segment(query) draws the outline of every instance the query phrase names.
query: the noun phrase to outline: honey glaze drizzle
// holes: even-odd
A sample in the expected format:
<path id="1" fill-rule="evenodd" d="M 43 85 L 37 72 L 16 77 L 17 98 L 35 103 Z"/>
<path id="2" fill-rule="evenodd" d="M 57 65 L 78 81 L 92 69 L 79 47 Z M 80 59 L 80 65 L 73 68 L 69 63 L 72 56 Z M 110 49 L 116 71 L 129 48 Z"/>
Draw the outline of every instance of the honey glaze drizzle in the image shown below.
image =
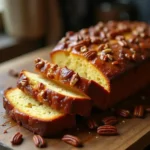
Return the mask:
<path id="1" fill-rule="evenodd" d="M 0 125 L 1 126 L 6 126 L 7 123 L 11 123 L 11 120 L 7 120 L 7 121 Z"/>
<path id="2" fill-rule="evenodd" d="M 17 124 L 12 126 L 11 126 L 5 129 L 3 133 L 6 134 L 4 133 L 8 133 L 8 130 L 16 126 L 19 126 Z"/>

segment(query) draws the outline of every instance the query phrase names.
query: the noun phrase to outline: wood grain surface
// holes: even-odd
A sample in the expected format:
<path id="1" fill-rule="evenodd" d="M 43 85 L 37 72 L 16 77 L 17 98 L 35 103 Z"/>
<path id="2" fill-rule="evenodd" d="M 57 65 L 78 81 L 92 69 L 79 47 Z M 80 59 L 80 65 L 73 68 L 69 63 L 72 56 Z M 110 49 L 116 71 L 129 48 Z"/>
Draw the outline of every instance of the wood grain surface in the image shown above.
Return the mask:
<path id="1" fill-rule="evenodd" d="M 150 144 L 150 141 L 145 139 L 139 140 L 143 136 L 150 131 L 150 116 L 148 113 L 144 119 L 135 118 L 129 119 L 125 119 L 119 118 L 120 122 L 116 125 L 120 134 L 117 136 L 99 136 L 95 131 L 91 131 L 84 126 L 84 121 L 79 121 L 79 126 L 73 131 L 68 131 L 72 134 L 77 136 L 83 141 L 84 145 L 81 149 L 90 150 L 124 150 L 128 148 L 137 150 L 143 150 L 146 145 Z M 2 98 L 3 90 L 11 86 L 15 88 L 17 79 L 9 75 L 8 72 L 11 68 L 19 72 L 24 69 L 34 72 L 34 58 L 40 57 L 49 60 L 49 53 L 51 48 L 47 47 L 39 50 L 19 57 L 4 63 L 0 64 L 0 125 L 9 120 L 2 105 Z M 21 150 L 35 150 L 37 149 L 34 144 L 32 140 L 33 134 L 27 130 L 22 127 L 16 126 L 9 129 L 7 133 L 3 133 L 6 128 L 16 124 L 11 120 L 9 121 L 6 126 L 0 126 L 0 150 L 10 149 Z M 48 146 L 47 148 L 41 148 L 44 150 L 49 150 L 47 149 L 56 150 L 60 149 L 63 150 L 74 150 L 79 149 L 62 142 L 60 138 L 52 138 L 50 139 L 46 139 Z M 130 98 L 117 106 L 115 107 L 126 107 L 135 105 L 137 103 L 142 104 L 140 103 L 148 104 L 150 99 L 142 100 L 140 96 L 142 94 L 138 94 L 135 96 Z M 24 140 L 22 144 L 18 146 L 12 146 L 10 142 L 12 136 L 19 130 L 23 135 Z M 109 115 L 109 112 L 101 112 L 103 113 L 97 112 L 93 113 L 93 116 L 98 120 L 105 116 Z M 144 136 L 148 139 L 150 136 Z M 140 142 L 135 143 L 138 139 Z"/>

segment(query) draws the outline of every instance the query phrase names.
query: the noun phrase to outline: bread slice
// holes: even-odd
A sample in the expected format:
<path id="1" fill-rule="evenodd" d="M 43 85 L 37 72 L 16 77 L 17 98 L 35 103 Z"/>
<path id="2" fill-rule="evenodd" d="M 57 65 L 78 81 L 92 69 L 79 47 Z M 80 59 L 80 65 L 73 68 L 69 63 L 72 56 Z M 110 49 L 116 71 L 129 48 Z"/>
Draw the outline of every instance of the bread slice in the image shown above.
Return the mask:
<path id="1" fill-rule="evenodd" d="M 93 27 L 87 29 L 83 29 L 76 33 L 68 33 L 58 44 L 50 54 L 51 59 L 52 63 L 58 64 L 60 66 L 67 66 L 68 68 L 73 70 L 81 76 L 89 80 L 93 80 L 105 89 L 99 93 L 99 103 L 96 103 L 97 107 L 105 109 L 110 107 L 117 102 L 128 97 L 129 95 L 133 94 L 150 83 L 150 33 L 150 27 L 148 24 L 141 22 L 110 22 L 106 23 L 100 23 Z"/>
<path id="2" fill-rule="evenodd" d="M 54 136 L 60 133 L 65 129 L 74 127 L 75 125 L 75 116 L 73 115 L 66 115 L 60 112 L 55 110 L 50 107 L 43 104 L 42 104 L 34 99 L 30 96 L 22 92 L 20 89 L 16 88 L 12 88 L 5 91 L 3 102 L 3 105 L 6 110 L 6 111 L 10 117 L 14 120 L 20 125 L 21 125 L 34 133 L 39 134 L 46 137 Z"/>
<path id="3" fill-rule="evenodd" d="M 105 93 L 104 89 L 100 86 L 94 81 L 92 80 L 88 80 L 82 77 L 81 77 L 76 73 L 72 70 L 67 68 L 68 67 L 60 67 L 56 64 L 49 63 L 49 62 L 40 58 L 37 58 L 35 61 L 35 70 L 39 73 L 46 78 L 50 80 L 53 80 L 59 83 L 61 83 L 68 88 L 73 90 L 76 89 L 78 91 L 82 91 L 88 95 L 96 104 L 98 103 L 99 105 L 99 97 L 98 97 L 100 92 L 104 91 L 104 93 Z M 76 82 L 73 83 L 73 80 L 76 79 Z M 104 103 L 106 102 L 101 100 L 102 103 Z"/>
<path id="4" fill-rule="evenodd" d="M 39 75 L 25 71 L 20 72 L 20 76 L 18 81 L 17 86 L 26 93 L 30 95 L 42 103 L 48 104 L 50 106 L 55 109 L 67 114 L 78 114 L 83 116 L 87 116 L 91 114 L 90 113 L 92 106 L 92 102 L 90 98 L 82 92 L 76 91 L 72 91 L 74 90 L 64 87 L 63 85 L 56 82 L 55 81 L 46 79 L 40 75 Z M 84 110 L 83 108 L 84 106 Z"/>

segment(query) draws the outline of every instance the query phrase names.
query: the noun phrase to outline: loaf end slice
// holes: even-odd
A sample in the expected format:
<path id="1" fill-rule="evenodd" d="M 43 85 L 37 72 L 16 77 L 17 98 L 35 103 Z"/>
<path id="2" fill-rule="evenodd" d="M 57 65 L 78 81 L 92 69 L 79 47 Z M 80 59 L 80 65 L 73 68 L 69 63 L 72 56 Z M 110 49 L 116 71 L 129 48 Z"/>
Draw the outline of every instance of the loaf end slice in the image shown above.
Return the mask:
<path id="1" fill-rule="evenodd" d="M 20 89 L 16 88 L 12 88 L 5 91 L 4 97 L 3 100 L 3 105 L 6 110 L 6 111 L 10 117 L 14 120 L 20 125 L 21 125 L 34 133 L 39 134 L 42 136 L 47 137 L 55 136 L 55 135 L 59 134 L 65 129 L 71 128 L 75 126 L 75 116 L 73 115 L 66 115 L 47 106 L 42 104 L 34 99 L 30 96 L 22 92 Z"/>
<path id="2" fill-rule="evenodd" d="M 82 92 L 73 91 L 72 89 L 63 86 L 63 85 L 56 82 L 52 80 L 49 80 L 39 75 L 25 71 L 20 72 L 20 76 L 17 84 L 20 89 L 42 103 L 46 104 L 55 109 L 67 114 L 78 114 L 84 116 L 89 116 L 91 111 L 92 106 L 92 102 L 89 96 L 88 96 Z"/>

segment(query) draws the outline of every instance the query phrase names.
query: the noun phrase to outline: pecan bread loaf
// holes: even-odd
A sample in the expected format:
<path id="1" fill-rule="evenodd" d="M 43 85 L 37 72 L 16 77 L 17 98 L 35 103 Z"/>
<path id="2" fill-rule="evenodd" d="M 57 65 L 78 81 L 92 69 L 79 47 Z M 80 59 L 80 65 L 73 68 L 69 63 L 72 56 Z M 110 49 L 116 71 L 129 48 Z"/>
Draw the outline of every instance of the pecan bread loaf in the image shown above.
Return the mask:
<path id="1" fill-rule="evenodd" d="M 91 111 L 92 106 L 92 102 L 90 98 L 82 92 L 80 91 L 75 91 L 72 89 L 66 87 L 59 83 L 52 80 L 49 80 L 39 75 L 26 71 L 22 71 L 20 74 L 17 84 L 18 88 L 19 88 L 26 93 L 30 95 L 37 100 L 42 103 L 47 104 L 52 108 L 62 112 L 66 114 L 78 114 L 84 116 L 89 116 Z"/>
<path id="2" fill-rule="evenodd" d="M 27 95 L 17 88 L 12 88 L 14 89 L 9 89 L 5 91 L 3 102 L 4 107 L 9 116 L 14 120 L 20 125 L 21 125 L 34 133 L 39 134 L 42 136 L 49 137 L 57 135 L 55 134 L 60 134 L 64 129 L 71 128 L 75 126 L 75 116 L 73 115 L 66 115 L 58 111 L 57 111 L 46 105 L 40 105 L 42 104 L 31 97 L 32 96 Z"/>
<path id="3" fill-rule="evenodd" d="M 60 66 L 67 66 L 68 68 L 73 70 L 81 76 L 89 80 L 93 80 L 99 84 L 104 90 L 97 95 L 97 99 L 98 100 L 94 101 L 96 106 L 103 109 L 107 108 L 111 106 L 117 102 L 123 99 L 136 92 L 150 83 L 150 27 L 148 24 L 141 22 L 131 22 L 127 21 L 119 22 L 110 21 L 106 23 L 101 22 L 96 25 L 89 28 L 80 30 L 79 32 L 75 33 L 71 31 L 67 33 L 65 37 L 61 40 L 50 54 L 51 59 L 52 63 L 58 64 Z"/>
<path id="4" fill-rule="evenodd" d="M 66 68 L 68 67 L 60 67 L 56 64 L 49 63 L 49 62 L 40 58 L 37 58 L 35 61 L 35 70 L 39 73 L 46 78 L 50 80 L 54 80 L 59 83 L 61 83 L 68 88 L 74 90 L 81 91 L 88 95 L 92 100 L 93 101 L 98 101 L 99 103 L 99 92 L 100 94 L 103 90 L 103 93 L 105 93 L 104 89 L 100 86 L 96 82 L 92 80 L 88 80 L 85 78 L 79 76 L 77 72 L 76 74 L 73 70 Z M 101 101 L 103 104 L 102 100 L 101 98 Z"/>

